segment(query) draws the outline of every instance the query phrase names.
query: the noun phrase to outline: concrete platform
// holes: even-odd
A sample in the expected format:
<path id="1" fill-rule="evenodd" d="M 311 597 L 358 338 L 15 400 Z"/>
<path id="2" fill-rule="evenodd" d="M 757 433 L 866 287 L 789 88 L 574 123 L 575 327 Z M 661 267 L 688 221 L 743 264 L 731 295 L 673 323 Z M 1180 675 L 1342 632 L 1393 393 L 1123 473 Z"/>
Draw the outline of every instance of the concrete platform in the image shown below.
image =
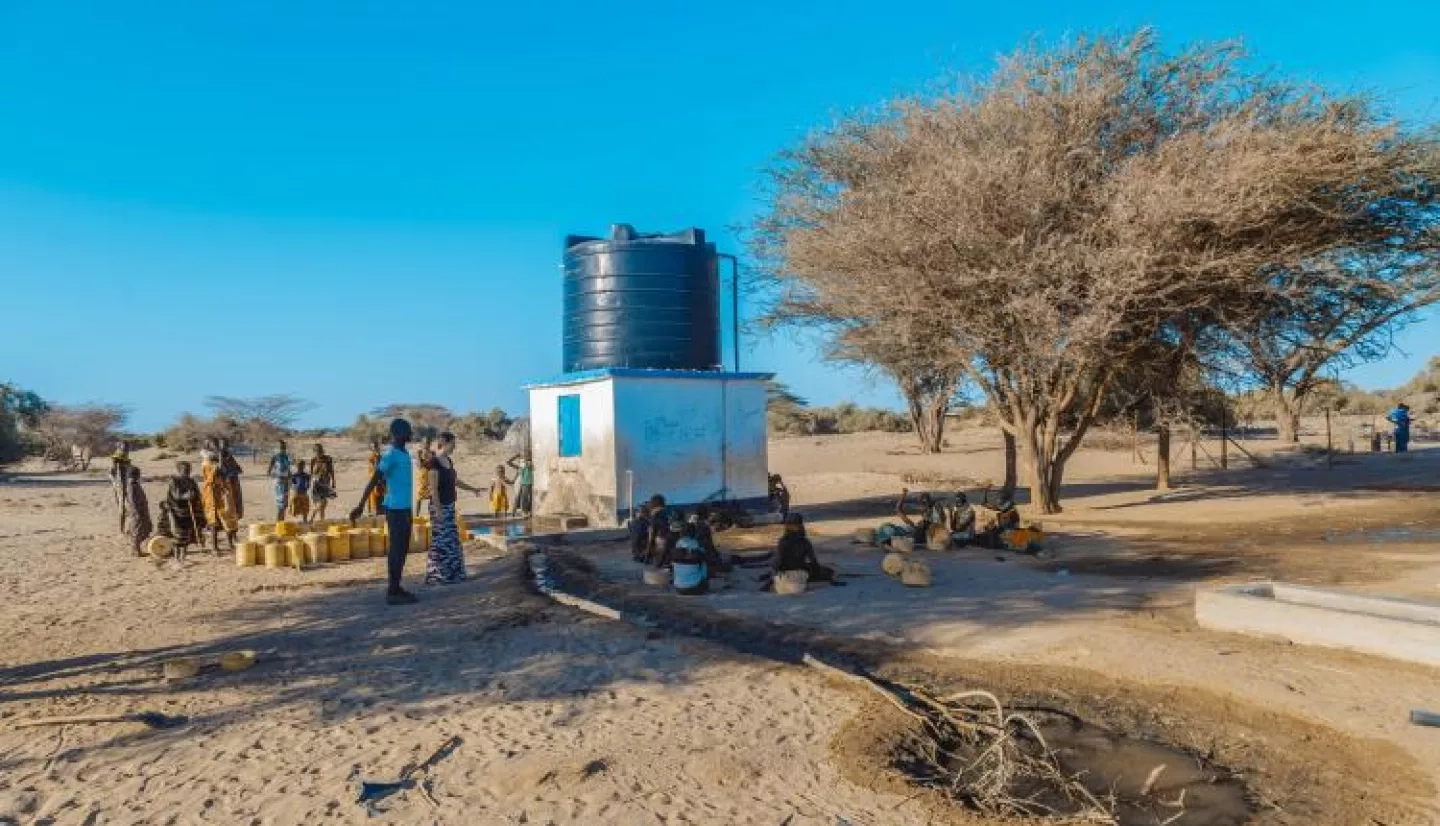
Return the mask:
<path id="1" fill-rule="evenodd" d="M 1298 643 L 1346 649 L 1440 667 L 1440 604 L 1359 594 L 1274 582 L 1259 582 L 1197 591 L 1195 605 L 1197 623 L 1211 629 L 1282 638 Z"/>

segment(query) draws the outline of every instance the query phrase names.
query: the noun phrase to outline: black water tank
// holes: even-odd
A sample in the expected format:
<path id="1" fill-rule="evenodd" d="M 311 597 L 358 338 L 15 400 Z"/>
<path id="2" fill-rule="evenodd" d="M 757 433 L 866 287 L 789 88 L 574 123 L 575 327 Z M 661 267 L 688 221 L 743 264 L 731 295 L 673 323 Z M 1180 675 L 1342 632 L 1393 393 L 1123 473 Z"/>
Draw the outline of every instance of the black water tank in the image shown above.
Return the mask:
<path id="1" fill-rule="evenodd" d="M 564 313 L 562 357 L 566 373 L 613 367 L 688 370 L 715 370 L 721 365 L 720 353 L 717 260 L 713 243 L 707 243 L 702 229 L 691 229 L 671 234 L 640 235 L 624 224 L 613 226 L 610 238 L 570 236 L 565 240 L 563 301 Z"/>

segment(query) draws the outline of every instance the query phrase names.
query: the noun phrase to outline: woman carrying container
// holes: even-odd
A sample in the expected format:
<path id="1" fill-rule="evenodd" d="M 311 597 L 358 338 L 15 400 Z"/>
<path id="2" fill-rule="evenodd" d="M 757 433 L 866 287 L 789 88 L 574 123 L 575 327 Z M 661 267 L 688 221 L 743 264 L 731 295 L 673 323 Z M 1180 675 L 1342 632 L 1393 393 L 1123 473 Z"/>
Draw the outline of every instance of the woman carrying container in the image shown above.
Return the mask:
<path id="1" fill-rule="evenodd" d="M 425 583 L 429 585 L 455 584 L 466 579 L 462 542 L 457 525 L 456 512 L 457 488 L 476 494 L 482 491 L 460 480 L 454 466 L 452 455 L 455 447 L 455 436 L 445 431 L 437 439 L 424 472 L 428 481 L 431 530 L 431 543 L 428 550 Z"/>

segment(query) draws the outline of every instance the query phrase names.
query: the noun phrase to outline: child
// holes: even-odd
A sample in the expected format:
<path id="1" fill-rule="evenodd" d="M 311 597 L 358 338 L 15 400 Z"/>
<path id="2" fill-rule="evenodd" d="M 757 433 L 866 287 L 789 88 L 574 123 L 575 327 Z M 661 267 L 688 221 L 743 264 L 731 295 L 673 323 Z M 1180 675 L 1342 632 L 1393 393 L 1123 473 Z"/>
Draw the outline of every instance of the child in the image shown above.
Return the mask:
<path id="1" fill-rule="evenodd" d="M 532 460 L 528 453 L 523 456 L 512 457 L 507 464 L 517 470 L 516 481 L 517 485 L 516 490 L 515 510 L 519 515 L 528 517 L 533 509 L 533 497 L 534 469 Z"/>
<path id="2" fill-rule="evenodd" d="M 310 510 L 309 494 L 311 482 L 311 476 L 306 471 L 306 464 L 303 460 L 297 463 L 297 470 L 290 476 L 290 515 L 300 521 L 308 523 Z"/>
<path id="3" fill-rule="evenodd" d="M 497 517 L 507 515 L 510 511 L 508 487 L 513 481 L 506 475 L 505 465 L 497 465 L 495 477 L 490 487 L 490 499 L 493 515 Z"/>

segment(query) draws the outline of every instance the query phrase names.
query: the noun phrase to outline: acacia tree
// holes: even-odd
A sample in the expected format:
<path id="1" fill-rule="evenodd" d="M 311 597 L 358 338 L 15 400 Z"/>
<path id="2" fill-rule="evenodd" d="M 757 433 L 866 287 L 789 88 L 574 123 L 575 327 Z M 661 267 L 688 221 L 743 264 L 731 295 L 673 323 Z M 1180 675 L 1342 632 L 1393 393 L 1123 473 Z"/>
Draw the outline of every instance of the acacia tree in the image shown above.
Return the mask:
<path id="1" fill-rule="evenodd" d="M 47 410 L 37 423 L 35 431 L 52 454 L 68 456 L 71 446 L 87 447 L 95 455 L 105 455 L 122 437 L 121 430 L 129 416 L 129 410 L 121 405 L 95 403 L 72 406 L 54 406 Z"/>
<path id="2" fill-rule="evenodd" d="M 933 328 L 916 323 L 912 318 L 854 324 L 840 331 L 830 350 L 831 359 L 877 369 L 893 380 L 906 402 L 908 416 L 922 452 L 936 454 L 942 450 L 946 416 L 956 404 L 961 379 L 964 373 L 964 360 L 947 353 L 948 347 L 944 339 L 936 340 Z"/>
<path id="3" fill-rule="evenodd" d="M 1272 403 L 1280 441 L 1297 443 L 1300 418 L 1308 398 L 1330 378 L 1325 374 L 1361 363 L 1379 360 L 1392 351 L 1394 333 L 1414 319 L 1415 311 L 1440 299 L 1440 270 L 1434 266 L 1433 249 L 1436 243 L 1435 218 L 1415 225 L 1410 215 L 1400 215 L 1393 235 L 1368 250 L 1354 249 L 1296 270 L 1282 271 L 1274 276 L 1283 288 L 1270 313 L 1230 333 L 1238 371 L 1255 379 Z M 1380 213 L 1375 220 L 1386 221 L 1388 213 Z"/>
<path id="4" fill-rule="evenodd" d="M 1023 50 L 1002 61 L 993 75 L 934 96 L 900 99 L 877 113 L 847 118 L 784 153 L 771 171 L 767 209 L 757 220 L 751 243 L 761 271 L 780 295 L 770 313 L 782 322 L 817 324 L 843 331 L 876 317 L 920 317 L 942 327 L 954 350 L 970 354 L 964 371 L 992 404 L 1002 427 L 1014 436 L 1034 502 L 1044 513 L 1058 512 L 1064 469 L 1096 415 L 1111 381 L 1168 330 L 1201 324 L 1242 326 L 1270 306 L 1279 291 L 1270 274 L 1374 238 L 1362 217 L 1379 202 L 1409 200 L 1436 178 L 1429 142 L 1401 135 L 1362 104 L 1299 90 L 1241 70 L 1239 48 L 1229 44 L 1198 46 L 1173 56 L 1163 54 L 1148 31 L 1124 37 L 1075 40 L 1051 51 Z"/>
<path id="5" fill-rule="evenodd" d="M 250 398 L 211 396 L 204 399 L 204 404 L 213 411 L 217 421 L 227 420 L 237 423 L 245 438 L 253 444 L 276 440 L 288 434 L 301 416 L 315 407 L 313 402 L 288 394 L 274 394 Z"/>

